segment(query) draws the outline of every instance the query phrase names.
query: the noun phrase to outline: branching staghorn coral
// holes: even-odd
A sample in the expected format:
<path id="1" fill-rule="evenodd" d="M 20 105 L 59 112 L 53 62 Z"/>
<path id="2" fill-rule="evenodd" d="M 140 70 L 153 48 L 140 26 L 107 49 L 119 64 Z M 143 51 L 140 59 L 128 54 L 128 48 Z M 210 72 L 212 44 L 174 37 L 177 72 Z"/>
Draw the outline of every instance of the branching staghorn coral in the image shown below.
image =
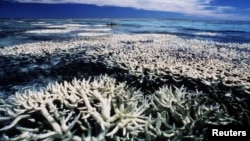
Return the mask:
<path id="1" fill-rule="evenodd" d="M 1 126 L 6 125 L 0 129 L 2 136 L 5 140 L 11 139 L 12 140 L 24 139 L 39 140 L 45 139 L 52 140 L 56 139 L 71 140 L 84 140 L 90 138 L 97 138 L 97 140 L 103 140 L 106 138 L 115 138 L 120 134 L 128 139 L 135 137 L 141 132 L 143 131 L 146 120 L 144 113 L 147 108 L 148 104 L 144 99 L 139 91 L 131 90 L 125 90 L 127 89 L 124 83 L 118 83 L 113 79 L 106 76 L 102 76 L 92 81 L 88 80 L 82 81 L 75 79 L 70 83 L 66 82 L 59 84 L 58 83 L 49 85 L 46 90 L 39 92 L 28 91 L 24 94 L 17 93 L 16 95 L 11 97 L 6 101 L 2 100 L 1 103 Z"/>
<path id="2" fill-rule="evenodd" d="M 165 140 L 169 139 L 173 140 L 190 139 L 204 139 L 204 131 L 208 125 L 225 125 L 234 123 L 241 125 L 241 121 L 237 121 L 229 115 L 226 109 L 223 105 L 210 99 L 204 93 L 198 92 L 188 92 L 185 87 L 175 88 L 164 86 L 151 95 L 144 96 L 142 92 L 133 88 L 129 87 L 124 83 L 119 83 L 113 78 L 104 75 L 99 77 L 81 80 L 74 79 L 71 83 L 67 82 L 51 84 L 43 91 L 27 91 L 23 94 L 17 93 L 5 100 L 0 100 L 0 134 L 2 140 L 74 140 L 78 141 L 93 140 L 147 140 Z"/>
<path id="3" fill-rule="evenodd" d="M 167 82 L 176 83 L 180 86 L 186 83 L 185 81 L 190 81 L 196 85 L 201 85 L 211 91 L 214 88 L 229 90 L 232 89 L 238 93 L 250 94 L 250 81 L 249 62 L 250 58 L 249 49 L 250 44 L 223 43 L 190 39 L 183 39 L 172 35 L 150 34 L 140 34 L 134 35 L 119 34 L 115 35 L 105 36 L 96 38 L 92 37 L 85 40 L 73 40 L 66 42 L 45 42 L 24 44 L 0 49 L 0 54 L 5 61 L 7 57 L 11 61 L 7 63 L 12 65 L 28 64 L 16 69 L 24 71 L 14 71 L 14 73 L 20 73 L 20 75 L 28 75 L 28 73 L 34 73 L 33 69 L 37 72 L 46 73 L 51 69 L 55 70 L 58 67 L 63 67 L 57 64 L 72 64 L 76 60 L 81 60 L 88 63 L 101 63 L 106 68 L 122 70 L 127 72 L 129 76 L 139 78 L 137 82 L 146 85 L 155 81 L 165 83 Z M 48 56 L 49 61 L 42 61 L 43 63 L 39 65 L 39 60 L 46 60 Z M 7 79 L 3 74 L 3 79 Z M 26 61 L 19 61 L 24 59 Z"/>
<path id="4" fill-rule="evenodd" d="M 196 40 L 187 40 L 169 35 L 120 35 L 95 38 L 88 40 L 76 40 L 62 43 L 45 42 L 0 49 L 0 55 L 5 59 L 10 57 L 9 61 L 15 64 L 18 59 L 21 64 L 25 64 L 24 69 L 28 66 L 32 66 L 39 61 L 40 57 L 49 59 L 48 64 L 41 64 L 40 69 L 46 70 L 55 69 L 60 63 L 62 68 L 71 67 L 70 63 L 79 67 L 77 62 L 81 61 L 92 65 L 84 66 L 91 71 L 97 70 L 93 64 L 102 65 L 104 71 L 100 70 L 101 74 L 108 73 L 118 79 L 115 79 L 105 76 L 80 80 L 74 79 L 71 83 L 67 82 L 51 84 L 43 91 L 26 91 L 24 94 L 20 93 L 0 101 L 0 135 L 2 140 L 120 140 L 180 140 L 184 139 L 203 140 L 208 125 L 245 124 L 250 125 L 250 118 L 249 105 L 246 101 L 250 90 L 249 77 L 249 53 L 240 50 L 249 50 L 249 44 L 227 44 Z M 76 70 L 77 73 L 91 75 L 82 71 Z M 126 84 L 117 82 L 127 81 Z M 29 70 L 24 73 L 29 74 Z"/>
<path id="5" fill-rule="evenodd" d="M 183 84 L 183 81 L 191 81 L 197 85 L 200 84 L 212 89 L 218 87 L 220 85 L 227 89 L 231 88 L 236 90 L 235 88 L 236 86 L 238 92 L 243 93 L 249 93 L 248 87 L 250 86 L 248 77 L 250 73 L 249 70 L 249 65 L 243 63 L 237 64 L 226 58 L 215 56 L 210 52 L 221 54 L 211 47 L 209 51 L 206 51 L 198 47 L 198 51 L 192 50 L 195 45 L 190 47 L 184 47 L 184 49 L 177 45 L 174 47 L 168 48 L 168 46 L 157 46 L 158 44 L 149 43 L 139 44 L 135 39 L 135 43 L 129 46 L 125 45 L 123 47 L 112 49 L 108 54 L 101 59 L 104 64 L 113 68 L 119 68 L 127 71 L 129 76 L 136 76 L 138 79 L 138 83 L 143 83 L 144 80 L 146 84 L 151 81 L 155 82 L 156 79 L 160 80 L 162 82 L 169 82 L 165 80 L 171 79 L 173 83 L 174 82 Z M 231 57 L 236 58 L 233 55 L 239 57 L 237 52 L 233 52 Z M 193 42 L 190 41 L 187 45 Z"/>
<path id="6" fill-rule="evenodd" d="M 190 92 L 186 91 L 185 87 L 176 88 L 176 86 L 174 91 L 172 87 L 164 86 L 158 90 L 154 94 L 150 96 L 152 109 L 151 110 L 155 111 L 156 115 L 154 115 L 156 121 L 150 124 L 149 124 L 146 131 L 154 135 L 152 136 L 158 139 L 167 139 L 171 138 L 173 140 L 179 140 L 188 139 L 199 140 L 204 139 L 208 125 L 226 125 L 234 123 L 238 124 L 236 120 L 232 117 L 228 115 L 227 110 L 220 104 L 208 98 L 204 93 L 198 92 Z"/>

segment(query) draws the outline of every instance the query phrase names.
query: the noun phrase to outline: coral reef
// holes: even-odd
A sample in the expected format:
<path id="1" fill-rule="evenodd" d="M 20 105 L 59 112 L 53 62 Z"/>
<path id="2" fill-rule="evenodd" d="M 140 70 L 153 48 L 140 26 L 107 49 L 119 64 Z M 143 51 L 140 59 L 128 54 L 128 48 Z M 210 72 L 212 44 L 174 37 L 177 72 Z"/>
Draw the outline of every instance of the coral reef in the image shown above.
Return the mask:
<path id="1" fill-rule="evenodd" d="M 57 140 L 55 139 L 64 140 L 148 140 L 171 139 L 176 140 L 188 138 L 195 139 L 200 139 L 204 138 L 203 133 L 207 125 L 239 123 L 242 121 L 237 121 L 227 113 L 221 104 L 206 99 L 203 94 L 199 92 L 191 93 L 186 91 L 184 87 L 171 89 L 171 87 L 164 86 L 148 97 L 144 97 L 142 92 L 132 88 L 128 88 L 125 83 L 118 83 L 114 79 L 105 75 L 93 79 L 83 80 L 74 79 L 70 84 L 69 82 L 50 84 L 44 91 L 28 91 L 23 94 L 17 93 L 6 100 L 1 99 L 0 105 L 1 125 L 0 133 L 3 140 Z"/>
<path id="2" fill-rule="evenodd" d="M 249 44 L 222 43 L 187 39 L 183 39 L 173 35 L 145 34 L 128 35 L 124 34 L 118 34 L 99 37 L 87 37 L 83 39 L 60 42 L 44 42 L 24 44 L 0 49 L 0 65 L 0 87 L 1 91 L 0 112 L 0 134 L 2 140 L 136 140 L 204 140 L 209 125 L 250 125 L 250 114 L 249 110 L 250 96 L 250 55 Z M 40 91 L 35 89 L 32 84 L 38 84 L 40 90 L 42 84 L 48 86 Z M 14 89 L 18 93 L 11 95 L 10 89 Z M 16 89 L 19 84 L 22 89 Z"/>
<path id="3" fill-rule="evenodd" d="M 45 139 L 52 140 L 56 139 L 73 140 L 85 140 L 95 138 L 98 140 L 103 140 L 106 138 L 116 138 L 118 131 L 123 130 L 123 135 L 128 138 L 142 132 L 146 119 L 144 113 L 148 105 L 139 91 L 127 90 L 124 83 L 116 84 L 115 80 L 105 76 L 101 76 L 100 78 L 94 79 L 91 83 L 89 79 L 82 81 L 75 79 L 71 83 L 65 82 L 59 85 L 58 83 L 49 85 L 46 90 L 38 92 L 27 91 L 25 94 L 17 94 L 11 97 L 7 100 L 1 100 L 1 122 L 6 121 L 5 127 L 1 128 L 0 131 L 6 131 L 7 133 L 2 134 L 2 138 L 8 140 L 29 139 L 34 140 Z M 10 139 L 9 136 L 15 136 Z"/>
<path id="4" fill-rule="evenodd" d="M 143 84 L 147 84 L 150 82 L 160 82 L 165 83 L 172 80 L 173 83 L 185 84 L 187 79 L 189 84 L 191 82 L 197 86 L 201 85 L 211 91 L 216 87 L 222 88 L 227 90 L 232 89 L 240 93 L 245 93 L 250 94 L 249 83 L 250 78 L 249 65 L 249 59 L 250 57 L 248 52 L 239 51 L 232 48 L 224 49 L 226 48 L 216 48 L 214 44 L 205 44 L 200 41 L 194 40 L 181 40 L 179 44 L 174 44 L 176 40 L 163 36 L 158 38 L 157 36 L 152 40 L 140 40 L 131 38 L 129 42 L 121 42 L 119 47 L 114 46 L 113 48 L 100 48 L 90 53 L 102 57 L 98 61 L 111 68 L 118 68 L 127 72 L 127 75 L 134 76 L 139 83 L 143 83 L 143 81 L 148 81 Z M 246 45 L 241 47 L 247 49 Z M 163 37 L 169 40 L 162 40 Z M 227 51 L 220 51 L 225 50 Z"/>

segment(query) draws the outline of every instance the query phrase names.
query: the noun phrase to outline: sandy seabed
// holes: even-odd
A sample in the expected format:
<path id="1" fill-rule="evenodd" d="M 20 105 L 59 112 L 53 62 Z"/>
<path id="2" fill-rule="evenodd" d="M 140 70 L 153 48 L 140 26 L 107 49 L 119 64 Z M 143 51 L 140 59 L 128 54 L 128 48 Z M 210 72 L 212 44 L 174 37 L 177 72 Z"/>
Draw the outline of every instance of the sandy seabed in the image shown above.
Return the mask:
<path id="1" fill-rule="evenodd" d="M 65 139 L 84 140 L 88 139 L 105 140 L 153 140 L 206 139 L 207 128 L 211 125 L 250 125 L 249 110 L 250 96 L 250 44 L 224 43 L 181 38 L 172 35 L 154 34 L 139 34 L 133 35 L 118 34 L 95 37 L 89 37 L 61 42 L 39 42 L 0 48 L 0 74 L 2 95 L 8 99 L 0 101 L 0 135 L 4 140 L 13 139 Z"/>

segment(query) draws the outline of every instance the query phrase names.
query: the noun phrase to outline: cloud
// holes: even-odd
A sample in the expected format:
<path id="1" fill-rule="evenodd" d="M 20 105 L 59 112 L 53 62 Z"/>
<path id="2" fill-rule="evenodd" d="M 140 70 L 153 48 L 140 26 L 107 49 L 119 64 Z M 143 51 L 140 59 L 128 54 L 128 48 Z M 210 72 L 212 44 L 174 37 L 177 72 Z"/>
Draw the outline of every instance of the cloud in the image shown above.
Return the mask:
<path id="1" fill-rule="evenodd" d="M 112 6 L 125 7 L 129 7 L 138 9 L 149 10 L 158 11 L 169 12 L 180 13 L 185 15 L 201 17 L 209 17 L 213 18 L 226 19 L 235 17 L 234 13 L 233 15 L 228 12 L 236 8 L 228 6 L 216 6 L 212 5 L 212 0 L 10 0 L 13 1 L 27 3 L 46 3 L 50 4 L 57 3 L 70 3 L 89 4 L 93 4 L 99 6 Z"/>

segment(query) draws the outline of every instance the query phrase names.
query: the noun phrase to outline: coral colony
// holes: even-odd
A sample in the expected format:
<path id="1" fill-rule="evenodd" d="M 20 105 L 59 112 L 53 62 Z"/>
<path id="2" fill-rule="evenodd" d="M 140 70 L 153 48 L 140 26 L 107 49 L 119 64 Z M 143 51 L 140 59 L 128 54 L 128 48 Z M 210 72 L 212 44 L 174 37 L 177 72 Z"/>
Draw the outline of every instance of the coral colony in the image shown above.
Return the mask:
<path id="1" fill-rule="evenodd" d="M 250 125 L 249 99 L 250 91 L 250 44 L 222 43 L 180 38 L 172 35 L 148 34 L 127 35 L 123 34 L 95 37 L 89 37 L 84 40 L 74 40 L 62 42 L 44 42 L 23 44 L 0 49 L 0 56 L 13 65 L 17 64 L 21 67 L 12 75 L 0 77 L 13 81 L 18 77 L 22 76 L 26 79 L 37 79 L 44 78 L 48 75 L 56 76 L 57 82 L 50 82 L 47 87 L 39 90 L 31 89 L 19 91 L 5 99 L 0 99 L 0 130 L 1 140 L 55 140 L 94 141 L 131 140 L 138 141 L 169 140 L 205 140 L 209 125 Z M 37 71 L 38 75 L 34 75 L 33 70 Z"/>

